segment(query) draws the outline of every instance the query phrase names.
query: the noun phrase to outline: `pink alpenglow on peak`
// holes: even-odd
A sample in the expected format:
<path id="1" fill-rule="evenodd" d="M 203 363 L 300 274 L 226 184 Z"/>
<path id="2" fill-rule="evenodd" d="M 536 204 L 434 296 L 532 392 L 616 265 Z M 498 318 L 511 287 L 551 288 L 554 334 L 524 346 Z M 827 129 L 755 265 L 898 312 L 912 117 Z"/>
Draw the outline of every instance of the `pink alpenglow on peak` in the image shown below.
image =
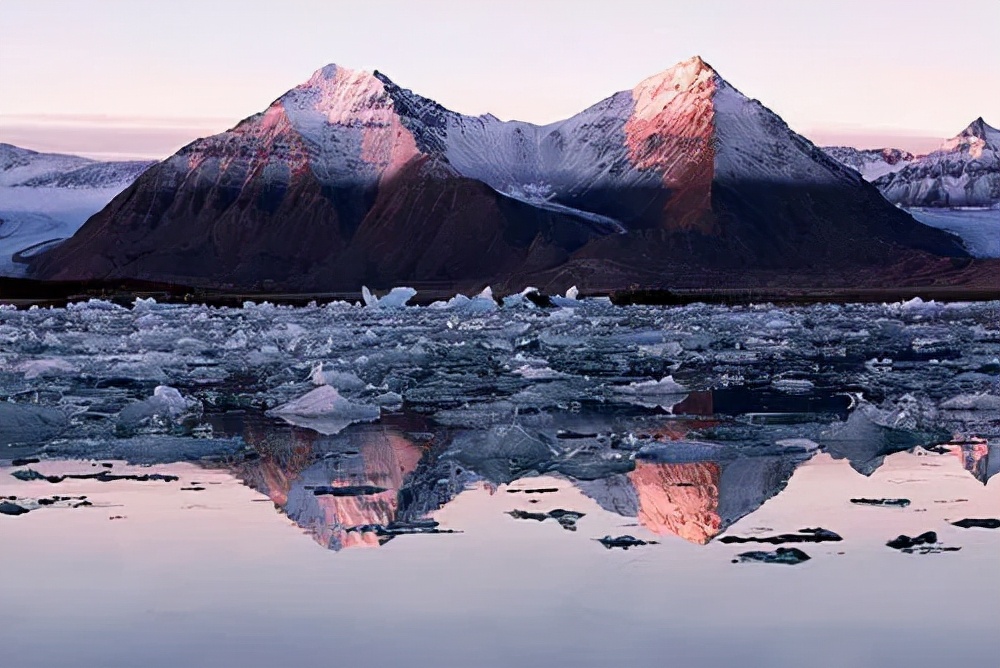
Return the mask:
<path id="1" fill-rule="evenodd" d="M 717 233 L 716 220 L 711 214 L 711 187 L 715 169 L 715 155 L 713 145 L 715 115 L 713 99 L 717 89 L 718 74 L 698 56 L 641 82 L 632 92 L 635 109 L 625 128 L 631 162 L 640 169 L 655 169 L 662 172 L 664 186 L 677 193 L 666 204 L 663 219 L 682 229 L 698 229 L 707 233 Z"/>

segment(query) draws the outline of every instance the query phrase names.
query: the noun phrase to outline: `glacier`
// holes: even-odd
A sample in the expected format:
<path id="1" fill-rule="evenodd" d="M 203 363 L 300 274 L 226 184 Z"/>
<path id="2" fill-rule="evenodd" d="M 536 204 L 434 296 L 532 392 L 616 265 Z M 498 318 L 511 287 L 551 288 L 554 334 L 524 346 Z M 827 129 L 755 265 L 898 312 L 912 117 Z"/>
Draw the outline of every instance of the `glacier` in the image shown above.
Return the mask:
<path id="1" fill-rule="evenodd" d="M 153 163 L 149 161 L 102 162 L 77 156 L 36 152 L 0 142 L 0 276 L 24 276 L 27 270 L 27 261 L 33 254 L 73 235 L 90 216 L 99 211 L 140 176 Z"/>

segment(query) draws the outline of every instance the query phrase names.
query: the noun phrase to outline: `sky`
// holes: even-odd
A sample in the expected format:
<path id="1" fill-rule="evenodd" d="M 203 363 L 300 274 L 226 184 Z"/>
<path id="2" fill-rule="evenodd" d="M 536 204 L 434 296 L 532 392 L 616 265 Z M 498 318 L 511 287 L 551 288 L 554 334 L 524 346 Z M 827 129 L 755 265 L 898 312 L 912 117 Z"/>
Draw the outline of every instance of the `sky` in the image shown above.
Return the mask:
<path id="1" fill-rule="evenodd" d="M 906 0 L 604 0 L 487 1 L 467 0 L 269 0 L 0 0 L 0 140 L 39 150 L 72 152 L 95 156 L 164 157 L 195 138 L 221 131 L 257 111 L 328 63 L 383 72 L 399 84 L 461 112 L 544 123 L 570 116 L 595 102 L 697 53 L 733 85 L 781 115 L 793 128 L 821 144 L 842 143 L 868 147 L 891 145 L 926 152 L 979 117 L 1000 126 L 1000 48 L 993 37 L 1000 22 L 1000 0 L 951 0 L 947 3 Z"/>

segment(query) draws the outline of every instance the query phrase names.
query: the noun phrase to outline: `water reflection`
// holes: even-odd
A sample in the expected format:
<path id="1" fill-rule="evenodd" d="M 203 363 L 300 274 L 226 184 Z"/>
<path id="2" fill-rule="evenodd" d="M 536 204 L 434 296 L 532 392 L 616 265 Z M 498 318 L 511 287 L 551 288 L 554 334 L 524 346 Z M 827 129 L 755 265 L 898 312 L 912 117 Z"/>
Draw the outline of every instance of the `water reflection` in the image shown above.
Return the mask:
<path id="1" fill-rule="evenodd" d="M 948 443 L 945 447 L 961 461 L 964 468 L 985 485 L 994 476 L 1000 473 L 1000 443 L 991 443 L 986 439 L 973 437 L 956 442 Z"/>
<path id="2" fill-rule="evenodd" d="M 252 449 L 250 455 L 226 464 L 243 483 L 267 496 L 280 511 L 323 546 L 333 550 L 380 546 L 399 534 L 440 531 L 428 518 L 466 489 L 478 487 L 490 490 L 543 475 L 562 479 L 609 512 L 634 521 L 657 536 L 675 536 L 695 544 L 706 544 L 783 490 L 798 467 L 820 452 L 849 460 L 853 469 L 870 476 L 889 454 L 926 447 L 958 457 L 964 468 L 984 484 L 997 472 L 1000 453 L 983 438 L 936 445 L 933 436 L 848 420 L 818 444 L 798 438 L 767 446 L 722 444 L 691 440 L 691 436 L 721 427 L 718 418 L 661 416 L 652 421 L 646 416 L 574 416 L 568 421 L 550 421 L 542 428 L 530 422 L 477 430 L 438 424 L 415 413 L 385 415 L 379 424 L 356 425 L 333 437 L 249 416 L 231 423 Z M 531 511 L 541 495 L 519 496 L 523 509 Z M 614 438 L 626 423 L 632 442 Z M 708 406 L 712 400 L 698 397 L 699 405 Z"/>

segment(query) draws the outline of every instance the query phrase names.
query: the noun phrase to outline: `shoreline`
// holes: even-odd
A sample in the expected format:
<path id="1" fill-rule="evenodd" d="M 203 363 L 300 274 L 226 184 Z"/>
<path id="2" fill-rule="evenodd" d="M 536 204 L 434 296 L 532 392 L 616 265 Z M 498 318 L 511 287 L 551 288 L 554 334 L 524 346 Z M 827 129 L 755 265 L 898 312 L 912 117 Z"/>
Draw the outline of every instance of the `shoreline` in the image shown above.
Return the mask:
<path id="1" fill-rule="evenodd" d="M 232 291 L 189 287 L 175 284 L 128 280 L 120 281 L 65 281 L 51 282 L 29 279 L 0 277 L 0 305 L 11 305 L 17 308 L 44 307 L 62 307 L 96 298 L 130 308 L 136 299 L 155 299 L 158 303 L 207 305 L 217 307 L 239 307 L 248 302 L 291 306 L 322 305 L 339 301 L 362 303 L 361 292 L 322 292 L 309 293 Z M 925 301 L 950 302 L 975 302 L 1000 301 L 1000 288 L 965 288 L 950 286 L 889 288 L 801 288 L 789 289 L 767 288 L 719 289 L 626 289 L 601 292 L 581 292 L 579 298 L 607 297 L 616 306 L 644 305 L 661 306 L 680 306 L 697 303 L 736 306 L 767 303 L 783 306 L 796 306 L 820 304 L 862 304 L 903 302 L 917 297 Z M 409 305 L 422 306 L 452 298 L 456 293 L 438 288 L 417 291 Z M 539 306 L 550 306 L 551 302 L 543 292 L 529 298 Z M 380 296 L 389 290 L 372 290 Z"/>

